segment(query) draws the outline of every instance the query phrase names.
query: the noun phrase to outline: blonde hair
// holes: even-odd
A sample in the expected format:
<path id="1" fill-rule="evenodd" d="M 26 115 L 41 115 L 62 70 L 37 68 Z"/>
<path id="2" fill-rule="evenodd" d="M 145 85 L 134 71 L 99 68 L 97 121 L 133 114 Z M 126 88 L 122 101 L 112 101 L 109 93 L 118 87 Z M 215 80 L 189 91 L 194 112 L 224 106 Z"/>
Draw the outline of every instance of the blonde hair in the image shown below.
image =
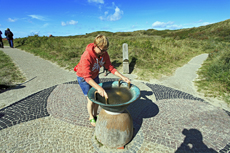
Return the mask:
<path id="1" fill-rule="evenodd" d="M 97 36 L 94 40 L 94 44 L 98 46 L 99 47 L 104 48 L 102 49 L 109 48 L 109 42 L 106 36 L 100 34 L 98 35 Z"/>

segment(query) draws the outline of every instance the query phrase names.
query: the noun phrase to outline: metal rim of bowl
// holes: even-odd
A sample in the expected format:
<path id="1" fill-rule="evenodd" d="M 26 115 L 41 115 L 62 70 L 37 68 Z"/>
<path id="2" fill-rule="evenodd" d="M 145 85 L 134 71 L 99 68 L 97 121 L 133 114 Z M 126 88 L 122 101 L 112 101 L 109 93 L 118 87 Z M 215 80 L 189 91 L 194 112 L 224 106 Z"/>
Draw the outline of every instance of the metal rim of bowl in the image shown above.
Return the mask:
<path id="1" fill-rule="evenodd" d="M 132 84 L 131 83 L 130 91 L 133 88 L 135 88 L 134 91 L 137 90 L 139 91 L 139 94 L 138 92 L 137 96 L 133 97 L 127 102 L 120 104 L 115 104 L 109 105 L 111 104 L 105 104 L 95 100 L 94 98 L 94 94 L 96 90 L 97 91 L 96 89 L 92 87 L 89 91 L 88 94 L 88 98 L 93 102 L 99 105 L 105 106 L 108 107 L 118 107 L 128 105 L 134 102 L 138 99 L 139 99 L 140 95 L 140 90 L 138 87 Z M 116 85 L 117 83 L 117 86 L 114 87 L 118 87 L 118 84 L 120 82 L 116 81 L 110 81 L 108 82 L 99 83 L 98 85 L 102 86 L 103 84 L 107 83 L 107 84 L 111 83 L 111 85 Z M 124 84 L 128 86 L 129 85 L 125 82 L 120 83 L 124 86 Z"/>

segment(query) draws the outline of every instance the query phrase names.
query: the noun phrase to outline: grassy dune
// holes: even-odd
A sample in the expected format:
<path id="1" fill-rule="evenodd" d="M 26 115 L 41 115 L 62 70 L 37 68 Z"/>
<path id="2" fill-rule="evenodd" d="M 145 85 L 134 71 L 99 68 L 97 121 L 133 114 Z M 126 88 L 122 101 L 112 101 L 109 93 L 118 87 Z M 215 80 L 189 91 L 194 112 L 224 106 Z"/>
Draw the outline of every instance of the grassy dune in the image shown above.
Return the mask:
<path id="1" fill-rule="evenodd" d="M 56 63 L 62 67 L 72 70 L 79 60 L 87 45 L 92 42 L 97 34 L 103 34 L 107 36 L 110 42 L 109 53 L 113 65 L 118 69 L 122 69 L 122 44 L 127 43 L 129 47 L 129 58 L 131 73 L 138 75 L 139 79 L 148 80 L 152 78 L 158 79 L 164 76 L 172 75 L 176 68 L 185 64 L 193 57 L 203 53 L 209 53 L 209 57 L 202 68 L 199 72 L 201 82 L 200 80 L 196 82 L 200 91 L 204 92 L 208 96 L 217 96 L 223 98 L 227 102 L 229 102 L 230 70 L 229 60 L 230 56 L 229 52 L 230 42 L 230 19 L 222 22 L 196 28 L 183 29 L 177 30 L 166 30 L 160 31 L 152 29 L 135 31 L 133 32 L 118 32 L 114 33 L 105 31 L 101 31 L 90 33 L 85 35 L 81 35 L 65 37 L 47 37 L 45 36 L 41 37 L 37 35 L 31 36 L 24 38 L 15 39 L 15 47 L 20 48 L 24 50 Z"/>
<path id="2" fill-rule="evenodd" d="M 25 81 L 25 77 L 23 77 L 22 73 L 20 71 L 15 65 L 9 56 L 7 56 L 4 52 L 0 50 L 0 92 L 5 89 L 13 86 L 18 83 Z"/>

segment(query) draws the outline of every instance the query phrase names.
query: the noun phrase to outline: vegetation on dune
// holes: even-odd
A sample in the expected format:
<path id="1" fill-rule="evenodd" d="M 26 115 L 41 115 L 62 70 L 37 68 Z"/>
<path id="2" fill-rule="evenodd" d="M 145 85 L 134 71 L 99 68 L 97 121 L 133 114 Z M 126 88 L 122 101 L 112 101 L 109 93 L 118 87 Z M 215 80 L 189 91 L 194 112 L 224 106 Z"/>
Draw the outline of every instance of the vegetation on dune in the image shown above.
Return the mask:
<path id="1" fill-rule="evenodd" d="M 24 50 L 56 63 L 61 66 L 66 68 L 72 70 L 79 61 L 81 56 L 84 51 L 87 44 L 92 43 L 97 34 L 104 34 L 109 38 L 110 44 L 109 52 L 112 62 L 117 69 L 121 69 L 122 65 L 122 44 L 127 43 L 129 47 L 130 68 L 133 74 L 137 74 L 140 79 L 148 80 L 154 78 L 158 79 L 165 75 L 167 76 L 172 74 L 176 68 L 185 64 L 193 57 L 203 53 L 209 53 L 209 57 L 199 72 L 201 82 L 197 80 L 197 84 L 200 90 L 206 93 L 206 95 L 219 96 L 229 100 L 229 93 L 230 80 L 229 75 L 229 60 L 230 56 L 229 52 L 230 38 L 230 19 L 222 22 L 194 28 L 175 30 L 163 30 L 161 31 L 152 29 L 135 31 L 133 32 L 116 32 L 116 33 L 105 31 L 99 31 L 82 35 L 63 37 L 47 37 L 45 36 L 41 37 L 37 35 L 15 39 L 15 47 L 20 48 Z M 212 87 L 216 83 L 216 88 Z"/>
<path id="2" fill-rule="evenodd" d="M 222 97 L 229 105 L 230 103 L 230 93 L 229 95 L 230 89 L 230 44 L 222 44 L 221 48 L 215 50 L 210 53 L 208 58 L 204 63 L 202 67 L 198 72 L 199 76 L 199 81 L 196 81 L 197 86 L 199 87 L 199 91 L 200 91 L 204 92 L 206 96 Z"/>
<path id="3" fill-rule="evenodd" d="M 25 81 L 25 77 L 23 77 L 22 73 L 20 71 L 15 65 L 11 59 L 10 57 L 3 53 L 4 52 L 0 50 L 0 92 L 6 88 L 8 88 L 15 85 L 16 83 L 20 83 L 24 81 Z"/>

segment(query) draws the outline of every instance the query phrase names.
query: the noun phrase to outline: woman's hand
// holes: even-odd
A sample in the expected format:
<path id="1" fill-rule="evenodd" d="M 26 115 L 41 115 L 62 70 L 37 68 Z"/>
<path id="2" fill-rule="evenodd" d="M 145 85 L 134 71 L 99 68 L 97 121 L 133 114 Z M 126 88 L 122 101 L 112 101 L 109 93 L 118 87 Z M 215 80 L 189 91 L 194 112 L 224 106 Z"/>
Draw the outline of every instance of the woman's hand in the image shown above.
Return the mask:
<path id="1" fill-rule="evenodd" d="M 92 79 L 90 79 L 88 83 L 93 87 L 96 89 L 97 89 L 98 93 L 103 97 L 108 98 L 108 96 L 104 89 L 100 86 Z"/>
<path id="2" fill-rule="evenodd" d="M 97 89 L 98 93 L 103 97 L 108 98 L 108 96 L 104 89 L 101 87 Z"/>
<path id="3" fill-rule="evenodd" d="M 126 77 L 121 74 L 117 71 L 116 70 L 114 74 L 119 77 L 124 81 L 127 83 L 131 83 L 131 80 L 130 82 L 129 78 Z"/>
<path id="4" fill-rule="evenodd" d="M 132 82 L 128 79 L 130 78 L 128 78 L 124 76 L 120 78 L 127 83 L 131 83 Z"/>

